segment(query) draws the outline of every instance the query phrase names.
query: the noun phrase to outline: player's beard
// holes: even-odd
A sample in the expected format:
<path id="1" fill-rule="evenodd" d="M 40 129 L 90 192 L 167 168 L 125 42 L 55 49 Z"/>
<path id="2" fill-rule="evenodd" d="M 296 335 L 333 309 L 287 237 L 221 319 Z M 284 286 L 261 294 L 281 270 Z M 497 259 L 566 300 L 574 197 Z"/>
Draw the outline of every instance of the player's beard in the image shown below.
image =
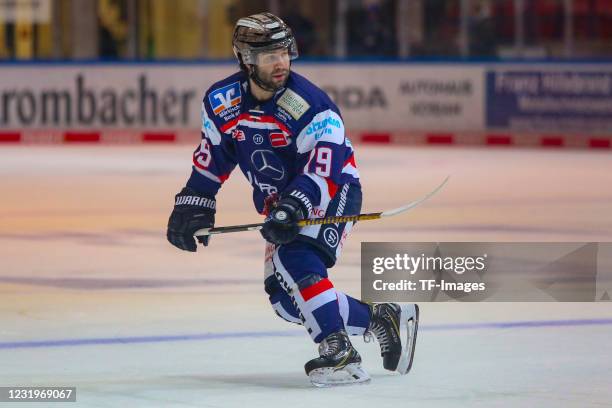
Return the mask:
<path id="1" fill-rule="evenodd" d="M 255 74 L 258 78 L 262 85 L 264 85 L 267 90 L 275 92 L 284 87 L 288 79 L 289 74 L 289 70 L 283 69 L 276 70 L 271 72 L 267 75 L 262 75 L 261 71 L 255 66 Z M 275 75 L 279 75 L 282 74 L 283 78 L 279 80 L 279 79 L 274 78 Z"/>

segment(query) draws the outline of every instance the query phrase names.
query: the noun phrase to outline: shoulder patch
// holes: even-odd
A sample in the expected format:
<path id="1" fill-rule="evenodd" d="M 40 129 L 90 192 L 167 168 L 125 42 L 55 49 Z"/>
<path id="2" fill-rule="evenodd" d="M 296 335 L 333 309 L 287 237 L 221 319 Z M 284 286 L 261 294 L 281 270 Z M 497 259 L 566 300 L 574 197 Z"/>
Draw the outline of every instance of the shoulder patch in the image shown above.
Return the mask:
<path id="1" fill-rule="evenodd" d="M 217 115 L 230 108 L 237 105 L 241 102 L 241 95 L 240 82 L 235 82 L 212 91 L 208 96 L 210 104 L 215 115 Z"/>
<path id="2" fill-rule="evenodd" d="M 283 94 L 277 101 L 277 105 L 281 107 L 286 111 L 297 121 L 305 112 L 307 112 L 310 106 L 302 97 L 295 92 L 288 88 Z"/>

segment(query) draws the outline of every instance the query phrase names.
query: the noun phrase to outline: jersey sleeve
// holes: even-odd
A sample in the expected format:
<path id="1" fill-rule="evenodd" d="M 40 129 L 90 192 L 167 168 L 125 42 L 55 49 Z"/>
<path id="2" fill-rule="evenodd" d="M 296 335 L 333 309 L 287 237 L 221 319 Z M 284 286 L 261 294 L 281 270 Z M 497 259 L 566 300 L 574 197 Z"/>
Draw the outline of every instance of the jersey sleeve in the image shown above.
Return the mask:
<path id="1" fill-rule="evenodd" d="M 214 114 L 211 114 L 212 110 L 207 102 L 208 97 L 203 99 L 201 115 L 202 123 L 201 133 L 202 139 L 200 144 L 195 150 L 193 154 L 193 161 L 192 172 L 187 184 L 187 186 L 199 192 L 215 196 L 225 180 L 227 180 L 230 174 L 237 164 L 236 156 L 231 139 L 219 131 L 219 123 L 216 123 L 212 118 Z"/>
<path id="2" fill-rule="evenodd" d="M 308 199 L 313 206 L 326 207 L 329 202 L 335 195 L 339 185 L 357 181 L 358 183 L 359 175 L 355 161 L 353 148 L 348 138 L 346 138 L 343 120 L 336 110 L 330 107 L 316 109 L 317 113 L 311 116 L 299 134 L 296 140 L 298 157 L 299 175 L 290 183 L 285 192 L 298 198 L 309 208 Z"/>

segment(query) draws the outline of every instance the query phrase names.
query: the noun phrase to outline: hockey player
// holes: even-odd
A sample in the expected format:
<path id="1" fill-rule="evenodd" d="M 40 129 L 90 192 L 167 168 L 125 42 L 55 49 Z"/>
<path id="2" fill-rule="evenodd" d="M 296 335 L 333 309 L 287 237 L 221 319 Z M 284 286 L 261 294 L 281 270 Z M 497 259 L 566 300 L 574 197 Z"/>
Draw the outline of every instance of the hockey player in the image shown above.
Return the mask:
<path id="1" fill-rule="evenodd" d="M 387 303 L 368 305 L 335 289 L 327 272 L 335 263 L 353 224 L 349 223 L 298 227 L 297 221 L 307 218 L 358 214 L 361 208 L 362 194 L 353 149 L 344 132 L 344 124 L 337 107 L 324 92 L 303 77 L 290 70 L 291 61 L 299 55 L 290 27 L 272 13 L 262 13 L 239 19 L 233 33 L 233 49 L 240 66 L 240 71 L 212 85 L 204 96 L 202 104 L 202 142 L 193 155 L 192 173 L 184 188 L 176 195 L 174 208 L 168 223 L 167 239 L 175 246 L 186 251 L 196 252 L 194 231 L 214 226 L 216 206 L 215 195 L 237 164 L 253 188 L 253 200 L 256 210 L 267 217 L 261 233 L 267 242 L 265 265 L 265 290 L 276 313 L 285 320 L 305 326 L 312 339 L 319 344 L 319 357 L 306 363 L 305 370 L 313 385 L 320 386 L 365 382 L 371 379 L 361 366 L 361 358 L 349 339 L 349 335 L 374 335 L 380 344 L 384 368 L 406 374 L 411 366 L 418 324 L 418 306 Z M 206 247 L 209 242 L 209 236 L 197 238 Z"/>

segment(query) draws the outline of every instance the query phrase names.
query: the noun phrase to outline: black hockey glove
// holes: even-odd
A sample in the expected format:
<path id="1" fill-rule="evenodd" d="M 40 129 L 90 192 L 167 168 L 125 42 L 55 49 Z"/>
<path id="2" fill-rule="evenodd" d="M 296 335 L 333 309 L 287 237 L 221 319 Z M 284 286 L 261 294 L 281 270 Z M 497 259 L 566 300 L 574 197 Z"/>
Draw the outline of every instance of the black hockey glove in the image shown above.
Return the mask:
<path id="1" fill-rule="evenodd" d="M 306 205 L 296 198 L 290 195 L 280 199 L 271 210 L 260 231 L 265 240 L 277 245 L 289 243 L 298 235 L 300 228 L 297 224 L 299 220 L 305 219 L 308 212 Z"/>
<path id="2" fill-rule="evenodd" d="M 184 187 L 175 197 L 175 205 L 168 222 L 167 234 L 167 238 L 170 243 L 180 249 L 192 252 L 196 252 L 197 248 L 195 240 L 193 235 L 198 229 L 214 227 L 216 202 L 214 197 L 206 196 L 196 192 L 188 187 Z M 210 236 L 197 237 L 199 242 L 206 246 L 208 245 Z"/>

